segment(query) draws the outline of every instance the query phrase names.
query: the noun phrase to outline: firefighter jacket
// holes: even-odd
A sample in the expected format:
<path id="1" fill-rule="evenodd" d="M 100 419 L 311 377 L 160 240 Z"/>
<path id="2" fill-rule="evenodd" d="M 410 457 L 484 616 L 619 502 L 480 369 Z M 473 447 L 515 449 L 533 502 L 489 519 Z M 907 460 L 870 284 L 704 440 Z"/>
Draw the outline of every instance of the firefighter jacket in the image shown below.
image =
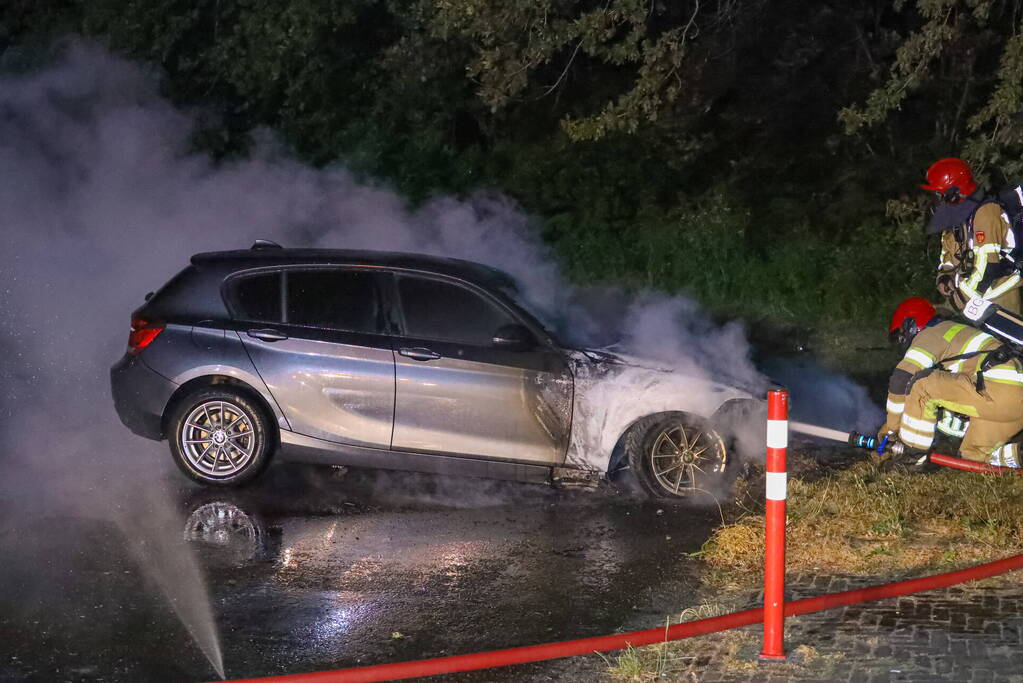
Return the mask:
<path id="1" fill-rule="evenodd" d="M 991 201 L 982 204 L 964 224 L 954 230 L 947 230 L 942 233 L 938 278 L 950 278 L 953 289 L 949 302 L 957 311 L 961 311 L 970 298 L 981 298 L 994 302 L 1013 313 L 1021 313 L 1019 285 L 1022 281 L 1019 272 L 1012 268 L 1006 258 L 1010 251 L 1016 247 L 1015 238 L 1007 217 L 999 204 Z"/>
<path id="2" fill-rule="evenodd" d="M 1018 360 L 1013 359 L 987 367 L 983 364 L 990 352 L 1002 347 L 1002 343 L 994 337 L 968 324 L 942 321 L 918 332 L 911 345 L 891 376 L 886 407 L 887 419 L 880 433 L 897 433 L 902 441 L 908 445 L 920 448 L 928 447 L 934 431 L 934 413 L 925 406 L 907 406 L 907 398 L 914 389 L 914 385 L 936 374 L 945 379 L 962 380 L 969 390 L 949 397 L 931 397 L 933 404 L 982 421 L 986 414 L 1008 410 L 1023 421 L 1023 371 Z M 990 397 L 1004 394 L 1007 389 L 1014 398 L 1009 405 L 996 405 Z M 984 396 L 976 388 L 977 373 L 983 371 L 984 384 L 993 390 Z M 951 360 L 968 354 L 977 354 L 955 360 Z"/>

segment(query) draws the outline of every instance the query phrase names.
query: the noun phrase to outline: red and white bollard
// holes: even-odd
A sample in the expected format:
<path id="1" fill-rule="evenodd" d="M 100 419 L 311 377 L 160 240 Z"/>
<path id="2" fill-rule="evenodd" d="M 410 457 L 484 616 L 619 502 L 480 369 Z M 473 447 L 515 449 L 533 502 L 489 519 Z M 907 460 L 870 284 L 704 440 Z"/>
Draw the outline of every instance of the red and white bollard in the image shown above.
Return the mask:
<path id="1" fill-rule="evenodd" d="M 788 414 L 789 396 L 787 390 L 770 390 L 768 396 L 766 482 L 766 522 L 764 590 L 764 632 L 761 659 L 785 660 L 783 640 L 784 632 L 784 592 L 786 501 L 787 488 L 786 457 L 788 437 Z"/>

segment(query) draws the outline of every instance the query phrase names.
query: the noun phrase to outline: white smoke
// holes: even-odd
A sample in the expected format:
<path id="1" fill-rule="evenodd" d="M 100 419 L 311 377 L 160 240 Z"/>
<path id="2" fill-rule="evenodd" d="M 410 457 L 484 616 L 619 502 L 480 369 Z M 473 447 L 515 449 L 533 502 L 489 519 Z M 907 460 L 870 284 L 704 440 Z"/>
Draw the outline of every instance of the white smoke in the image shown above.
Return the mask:
<path id="1" fill-rule="evenodd" d="M 151 462 L 154 445 L 129 435 L 114 419 L 106 381 L 107 368 L 123 351 L 130 312 L 199 251 L 245 248 L 256 238 L 271 238 L 285 245 L 411 251 L 476 260 L 509 272 L 520 284 L 528 304 L 572 343 L 604 344 L 669 365 L 686 374 L 760 390 L 766 383 L 752 364 L 743 328 L 735 323 L 718 327 L 691 300 L 655 294 L 628 295 L 618 291 L 578 289 L 566 283 L 530 219 L 508 198 L 495 193 L 481 193 L 462 200 L 441 196 L 414 210 L 389 188 L 360 183 L 341 165 L 316 170 L 291 158 L 266 130 L 248 160 L 217 164 L 190 147 L 196 118 L 164 100 L 153 77 L 135 65 L 81 40 L 68 40 L 59 58 L 42 71 L 0 78 L 0 208 L 7 245 L 0 262 L 0 343 L 3 349 L 3 408 L 9 421 L 19 427 L 0 431 L 6 462 L 16 458 L 35 470 L 65 471 L 70 461 L 81 467 L 116 445 L 131 444 L 133 463 L 118 463 L 118 470 Z M 75 434 L 45 429 L 54 412 L 79 425 Z M 38 458 L 41 443 L 51 457 Z"/>

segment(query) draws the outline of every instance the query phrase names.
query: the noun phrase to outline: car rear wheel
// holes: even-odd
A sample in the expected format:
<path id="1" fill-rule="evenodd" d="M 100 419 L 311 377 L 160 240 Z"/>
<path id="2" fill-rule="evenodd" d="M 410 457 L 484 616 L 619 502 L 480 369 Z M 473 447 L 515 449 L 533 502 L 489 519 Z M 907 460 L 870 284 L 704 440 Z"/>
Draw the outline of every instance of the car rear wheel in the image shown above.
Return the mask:
<path id="1" fill-rule="evenodd" d="M 168 429 L 171 453 L 177 465 L 186 475 L 203 484 L 219 486 L 236 486 L 248 482 L 262 472 L 269 462 L 271 451 L 270 431 L 264 413 L 247 397 L 234 389 L 211 387 L 197 391 L 178 403 L 171 416 Z"/>
<path id="2" fill-rule="evenodd" d="M 649 417 L 635 424 L 626 437 L 624 446 L 630 469 L 644 492 L 652 497 L 669 501 L 685 501 L 705 494 L 717 498 L 726 497 L 728 488 L 729 454 L 724 439 L 703 419 L 682 412 Z"/>

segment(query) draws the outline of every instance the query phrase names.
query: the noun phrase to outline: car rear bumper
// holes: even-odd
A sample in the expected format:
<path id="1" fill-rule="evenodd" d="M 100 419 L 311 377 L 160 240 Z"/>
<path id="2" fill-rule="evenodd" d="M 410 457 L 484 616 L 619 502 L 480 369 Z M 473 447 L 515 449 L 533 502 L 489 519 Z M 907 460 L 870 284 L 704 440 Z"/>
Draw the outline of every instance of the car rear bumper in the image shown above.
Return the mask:
<path id="1" fill-rule="evenodd" d="M 177 385 L 149 368 L 139 357 L 126 354 L 110 370 L 112 394 L 116 410 L 122 423 L 133 432 L 144 437 L 157 440 L 164 439 L 162 424 L 163 412 Z"/>

